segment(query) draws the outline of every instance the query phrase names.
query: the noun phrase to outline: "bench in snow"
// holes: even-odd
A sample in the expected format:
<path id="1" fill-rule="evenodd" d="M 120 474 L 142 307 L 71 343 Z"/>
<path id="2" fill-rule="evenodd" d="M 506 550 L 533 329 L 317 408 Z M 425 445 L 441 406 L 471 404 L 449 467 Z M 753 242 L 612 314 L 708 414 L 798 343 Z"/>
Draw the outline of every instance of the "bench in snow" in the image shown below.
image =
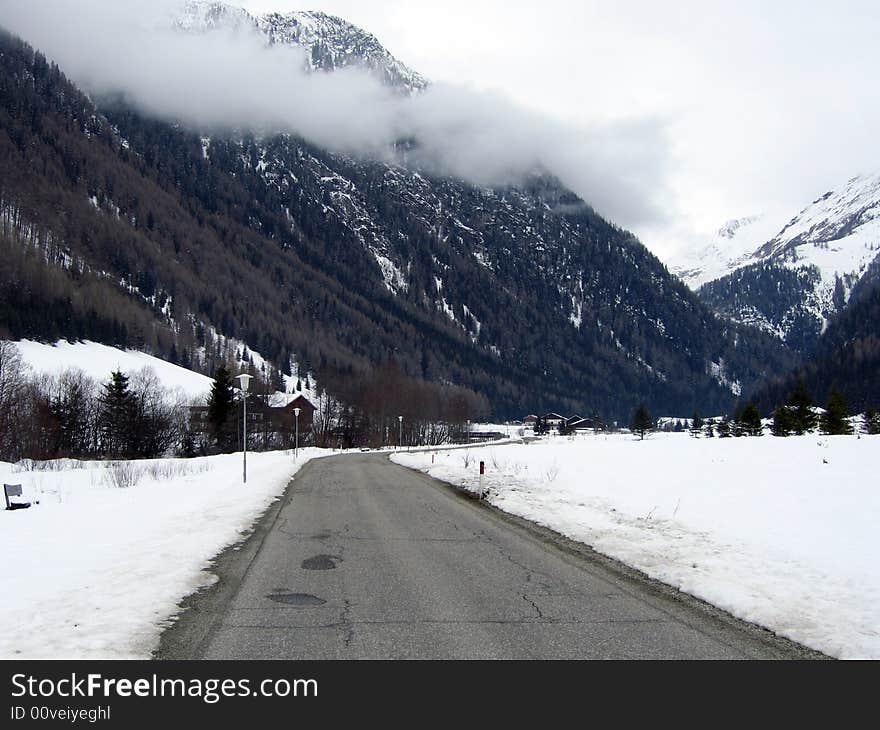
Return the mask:
<path id="1" fill-rule="evenodd" d="M 29 508 L 32 504 L 23 502 L 12 502 L 10 498 L 13 497 L 22 497 L 22 488 L 21 484 L 14 485 L 8 484 L 3 484 L 6 503 L 6 510 L 12 510 Z"/>

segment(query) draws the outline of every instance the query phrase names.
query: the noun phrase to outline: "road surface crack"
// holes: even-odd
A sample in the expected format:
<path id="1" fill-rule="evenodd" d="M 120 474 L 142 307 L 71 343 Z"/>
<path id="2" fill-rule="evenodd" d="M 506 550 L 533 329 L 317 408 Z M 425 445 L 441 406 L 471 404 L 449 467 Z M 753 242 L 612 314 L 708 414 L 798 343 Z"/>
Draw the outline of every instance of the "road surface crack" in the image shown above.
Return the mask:
<path id="1" fill-rule="evenodd" d="M 535 611 L 537 619 L 544 619 L 543 613 L 537 602 L 530 598 L 525 593 L 521 595 L 522 599 L 531 605 Z"/>

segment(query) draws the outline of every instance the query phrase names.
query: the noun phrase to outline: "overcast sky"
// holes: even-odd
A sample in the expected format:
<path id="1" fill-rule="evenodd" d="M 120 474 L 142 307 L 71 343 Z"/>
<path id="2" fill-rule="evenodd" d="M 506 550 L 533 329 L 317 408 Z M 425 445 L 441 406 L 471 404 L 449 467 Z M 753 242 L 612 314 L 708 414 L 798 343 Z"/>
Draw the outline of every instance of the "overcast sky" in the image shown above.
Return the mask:
<path id="1" fill-rule="evenodd" d="M 856 174 L 880 171 L 879 3 L 853 0 L 833 2 L 756 1 L 546 0 L 528 3 L 494 0 L 231 0 L 251 11 L 316 9 L 339 15 L 375 34 L 396 57 L 438 84 L 423 100 L 401 103 L 355 73 L 318 81 L 287 72 L 295 63 L 281 64 L 241 42 L 230 49 L 200 38 L 197 54 L 177 39 L 129 27 L 131 14 L 171 0 L 80 0 L 3 0 L 0 19 L 55 59 L 78 81 L 99 90 L 131 85 L 135 99 L 154 112 L 177 117 L 191 114 L 198 125 L 253 114 L 255 123 L 288 126 L 318 142 L 341 148 L 379 149 L 394 132 L 415 133 L 429 141 L 425 148 L 452 171 L 478 180 L 537 162 L 547 164 L 609 218 L 632 229 L 662 258 L 705 239 L 728 219 L 761 213 L 785 221 L 813 198 Z"/>
<path id="2" fill-rule="evenodd" d="M 880 4 L 873 0 L 735 0 L 674 0 L 668 3 L 640 0 L 544 0 L 535 3 L 512 0 L 307 0 L 242 0 L 249 10 L 320 9 L 343 17 L 373 32 L 398 58 L 430 78 L 498 90 L 522 104 L 567 122 L 585 125 L 598 121 L 643 118 L 663 120 L 669 149 L 665 176 L 675 214 L 661 222 L 634 225 L 647 245 L 662 254 L 713 231 L 729 219 L 759 213 L 788 217 L 816 196 L 856 174 L 880 171 Z"/>

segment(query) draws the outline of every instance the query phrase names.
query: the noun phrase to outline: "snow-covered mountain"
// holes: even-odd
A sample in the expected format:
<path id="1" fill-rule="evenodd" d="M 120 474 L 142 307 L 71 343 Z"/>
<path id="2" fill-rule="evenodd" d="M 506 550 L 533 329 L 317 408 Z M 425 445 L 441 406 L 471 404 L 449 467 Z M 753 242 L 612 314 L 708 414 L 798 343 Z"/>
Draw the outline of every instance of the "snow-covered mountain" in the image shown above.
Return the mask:
<path id="1" fill-rule="evenodd" d="M 219 29 L 234 30 L 250 30 L 264 35 L 268 45 L 282 44 L 300 46 L 306 51 L 306 62 L 311 71 L 328 71 L 348 67 L 357 67 L 369 70 L 390 87 L 409 93 L 424 89 L 428 82 L 421 75 L 410 69 L 388 52 L 373 35 L 340 18 L 317 11 L 294 11 L 286 13 L 273 12 L 262 15 L 254 15 L 243 9 L 225 3 L 206 0 L 188 0 L 181 14 L 173 21 L 176 27 L 187 32 L 208 32 Z"/>
<path id="2" fill-rule="evenodd" d="M 670 264 L 670 270 L 680 278 L 692 289 L 696 291 L 704 284 L 722 277 L 743 266 L 754 263 L 755 252 L 781 229 L 781 222 L 763 214 L 758 214 L 727 221 L 715 234 L 708 244 L 700 244 L 678 254 Z"/>
<path id="3" fill-rule="evenodd" d="M 880 174 L 855 176 L 838 189 L 826 193 L 811 203 L 774 234 L 765 236 L 772 222 L 754 218 L 736 222 L 719 232 L 717 239 L 701 250 L 692 252 L 673 264 L 672 269 L 700 294 L 701 298 L 718 312 L 736 321 L 758 326 L 803 352 L 809 351 L 830 318 L 847 306 L 853 290 L 880 255 Z"/>

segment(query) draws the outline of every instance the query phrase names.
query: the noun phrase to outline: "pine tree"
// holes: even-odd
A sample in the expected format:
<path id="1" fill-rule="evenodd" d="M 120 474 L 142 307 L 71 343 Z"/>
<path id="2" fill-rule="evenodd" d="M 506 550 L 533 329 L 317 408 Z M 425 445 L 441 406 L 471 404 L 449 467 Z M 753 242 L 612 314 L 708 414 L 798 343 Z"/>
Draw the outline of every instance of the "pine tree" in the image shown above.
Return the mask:
<path id="1" fill-rule="evenodd" d="M 743 404 L 738 404 L 731 418 L 729 418 L 730 434 L 733 436 L 738 438 L 746 434 L 741 421 L 744 408 Z"/>
<path id="2" fill-rule="evenodd" d="M 742 409 L 737 420 L 738 429 L 740 433 L 749 436 L 763 436 L 763 427 L 760 413 L 754 403 L 750 399 Z"/>
<path id="3" fill-rule="evenodd" d="M 812 399 L 810 397 L 803 382 L 799 380 L 787 401 L 792 416 L 793 432 L 799 435 L 810 432 L 816 428 L 818 419 L 813 409 Z"/>
<path id="4" fill-rule="evenodd" d="M 847 405 L 841 393 L 836 388 L 832 388 L 828 396 L 825 411 L 820 418 L 820 427 L 823 432 L 830 435 L 847 435 L 852 433 L 853 429 L 847 418 Z"/>
<path id="5" fill-rule="evenodd" d="M 286 392 L 287 387 L 285 379 L 283 373 L 279 370 L 272 368 L 272 385 L 275 390 L 281 392 Z"/>
<path id="6" fill-rule="evenodd" d="M 643 402 L 638 407 L 634 412 L 631 421 L 630 427 L 632 431 L 640 436 L 640 440 L 644 439 L 646 433 L 653 429 L 653 420 L 647 408 Z"/>
<path id="7" fill-rule="evenodd" d="M 715 422 L 711 419 L 707 419 L 705 423 L 704 431 L 706 438 L 713 438 L 715 435 Z"/>
<path id="8" fill-rule="evenodd" d="M 690 429 L 691 434 L 694 438 L 699 437 L 702 430 L 704 423 L 698 412 L 695 412 L 692 417 Z"/>
<path id="9" fill-rule="evenodd" d="M 785 405 L 780 405 L 774 411 L 772 415 L 771 433 L 775 436 L 780 437 L 785 437 L 791 435 L 795 427 L 794 418 L 790 408 Z"/>
<path id="10" fill-rule="evenodd" d="M 229 422 L 234 406 L 234 393 L 231 375 L 225 366 L 220 365 L 215 372 L 214 379 L 208 401 L 208 411 L 207 418 L 217 445 L 220 449 L 227 448 L 231 442 Z"/>
<path id="11" fill-rule="evenodd" d="M 118 458 L 129 456 L 133 446 L 131 442 L 133 417 L 135 410 L 135 400 L 129 389 L 129 379 L 122 371 L 114 371 L 109 381 L 102 386 L 98 409 L 98 426 L 102 452 L 111 457 Z"/>
<path id="12" fill-rule="evenodd" d="M 864 419 L 862 427 L 862 432 L 866 434 L 873 435 L 880 434 L 880 412 L 868 407 L 864 415 Z"/>
<path id="13" fill-rule="evenodd" d="M 719 438 L 727 438 L 731 436 L 731 425 L 730 420 L 728 416 L 723 416 L 718 422 L 716 427 Z"/>

